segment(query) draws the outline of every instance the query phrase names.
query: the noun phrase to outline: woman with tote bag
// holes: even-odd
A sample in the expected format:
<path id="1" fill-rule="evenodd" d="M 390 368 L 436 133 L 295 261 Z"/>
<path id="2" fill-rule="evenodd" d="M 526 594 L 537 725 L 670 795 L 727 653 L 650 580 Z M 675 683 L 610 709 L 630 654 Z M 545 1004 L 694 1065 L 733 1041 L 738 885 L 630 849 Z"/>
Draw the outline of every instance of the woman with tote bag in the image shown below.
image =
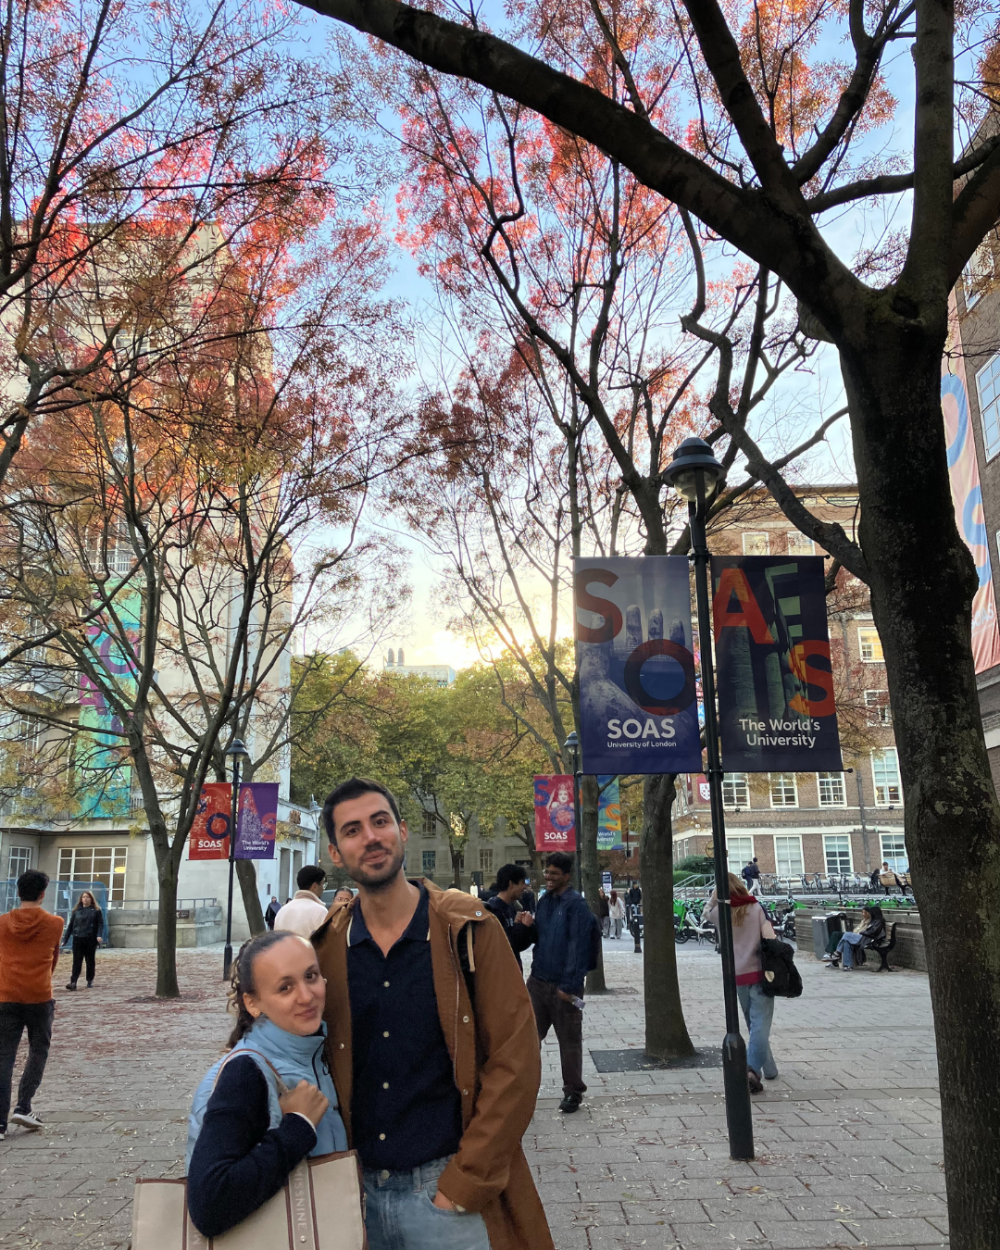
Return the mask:
<path id="1" fill-rule="evenodd" d="M 270 931 L 248 942 L 239 953 L 233 977 L 232 1007 L 238 1016 L 226 1057 L 209 1072 L 196 1093 L 189 1123 L 187 1197 L 190 1220 L 206 1238 L 218 1237 L 253 1214 L 284 1186 L 292 1171 L 307 1157 L 347 1151 L 346 1131 L 337 1107 L 336 1091 L 324 1058 L 326 1026 L 323 1020 L 325 986 L 312 945 L 288 931 Z"/>

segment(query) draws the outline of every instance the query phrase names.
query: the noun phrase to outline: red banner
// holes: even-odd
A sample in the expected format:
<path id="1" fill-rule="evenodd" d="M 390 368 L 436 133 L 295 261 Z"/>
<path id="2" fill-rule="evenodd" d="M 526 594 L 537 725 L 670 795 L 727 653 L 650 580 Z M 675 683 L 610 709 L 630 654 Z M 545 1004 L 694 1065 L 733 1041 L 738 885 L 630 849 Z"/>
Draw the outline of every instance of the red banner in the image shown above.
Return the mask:
<path id="1" fill-rule="evenodd" d="M 188 840 L 188 860 L 226 860 L 229 855 L 229 834 L 231 819 L 232 786 L 229 782 L 206 783 L 202 789 L 196 814 Z"/>
<path id="2" fill-rule="evenodd" d="M 535 834 L 536 850 L 543 852 L 563 851 L 572 852 L 576 850 L 576 839 L 573 777 L 568 775 L 551 775 L 534 777 Z"/>

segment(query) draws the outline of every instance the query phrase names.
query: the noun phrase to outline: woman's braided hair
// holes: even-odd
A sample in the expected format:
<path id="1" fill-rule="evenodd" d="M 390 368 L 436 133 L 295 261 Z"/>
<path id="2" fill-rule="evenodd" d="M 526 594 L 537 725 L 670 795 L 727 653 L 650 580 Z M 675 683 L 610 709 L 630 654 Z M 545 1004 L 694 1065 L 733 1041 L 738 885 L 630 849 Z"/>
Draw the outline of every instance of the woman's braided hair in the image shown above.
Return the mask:
<path id="1" fill-rule="evenodd" d="M 236 1022 L 227 1044 L 227 1049 L 232 1049 L 240 1039 L 248 1033 L 255 1023 L 255 1019 L 248 1010 L 244 998 L 245 994 L 257 993 L 254 977 L 254 964 L 258 956 L 279 942 L 296 935 L 288 931 L 275 930 L 265 932 L 245 942 L 239 951 L 236 959 L 233 963 L 227 1009 L 236 1017 Z"/>

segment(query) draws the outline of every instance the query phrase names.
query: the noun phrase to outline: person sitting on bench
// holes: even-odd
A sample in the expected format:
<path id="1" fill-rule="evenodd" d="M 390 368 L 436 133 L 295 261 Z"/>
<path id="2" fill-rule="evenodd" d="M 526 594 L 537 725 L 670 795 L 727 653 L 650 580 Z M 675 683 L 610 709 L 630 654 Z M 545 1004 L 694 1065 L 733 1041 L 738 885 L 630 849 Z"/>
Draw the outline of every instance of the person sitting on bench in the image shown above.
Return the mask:
<path id="1" fill-rule="evenodd" d="M 885 938 L 886 928 L 881 908 L 875 905 L 863 909 L 861 926 L 857 931 L 843 933 L 837 945 L 836 952 L 843 960 L 843 970 L 848 971 L 853 969 L 856 950 L 874 945 Z M 831 963 L 829 967 L 836 967 L 837 963 Z"/>

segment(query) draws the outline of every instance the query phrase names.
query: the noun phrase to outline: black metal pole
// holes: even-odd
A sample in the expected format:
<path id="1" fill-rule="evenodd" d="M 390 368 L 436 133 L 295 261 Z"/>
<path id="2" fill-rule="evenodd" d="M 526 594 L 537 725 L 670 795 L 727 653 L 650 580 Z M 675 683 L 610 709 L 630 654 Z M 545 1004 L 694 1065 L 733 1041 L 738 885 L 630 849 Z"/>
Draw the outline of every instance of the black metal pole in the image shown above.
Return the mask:
<path id="1" fill-rule="evenodd" d="M 697 501 L 689 504 L 690 533 L 695 576 L 706 738 L 718 914 L 718 931 L 722 965 L 726 1031 L 722 1051 L 724 1087 L 731 1157 L 739 1161 L 755 1158 L 751 1105 L 747 1071 L 746 1047 L 739 1028 L 739 1007 L 736 989 L 722 788 L 723 775 L 719 745 L 712 641 L 713 635 L 709 579 L 710 554 L 706 545 L 704 476 L 697 473 Z"/>
<path id="2" fill-rule="evenodd" d="M 237 826 L 240 773 L 239 757 L 234 759 L 233 773 L 229 846 L 229 868 L 226 942 L 224 952 L 224 981 L 230 980 L 232 961 L 232 923 L 236 832 Z"/>
<path id="3" fill-rule="evenodd" d="M 582 830 L 580 785 L 582 777 L 580 770 L 580 754 L 579 745 L 573 749 L 573 780 L 574 818 L 576 849 L 577 889 L 579 893 L 583 895 L 582 870 Z"/>

